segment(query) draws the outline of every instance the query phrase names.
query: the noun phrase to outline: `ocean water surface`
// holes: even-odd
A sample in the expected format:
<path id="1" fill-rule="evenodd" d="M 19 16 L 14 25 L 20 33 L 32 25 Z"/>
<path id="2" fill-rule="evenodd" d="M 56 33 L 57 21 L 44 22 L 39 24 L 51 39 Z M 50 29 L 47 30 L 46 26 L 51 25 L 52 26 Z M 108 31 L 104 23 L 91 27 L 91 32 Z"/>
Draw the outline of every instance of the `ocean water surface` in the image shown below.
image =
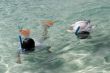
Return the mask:
<path id="1" fill-rule="evenodd" d="M 0 73 L 110 73 L 110 22 L 110 1 L 108 0 L 0 0 Z M 50 37 L 43 42 L 46 45 L 50 45 L 52 53 L 48 53 L 45 49 L 37 51 L 38 52 L 31 53 L 27 55 L 21 55 L 22 64 L 17 64 L 16 61 L 16 55 L 18 47 L 18 33 L 17 24 L 20 24 L 23 28 L 27 28 L 31 30 L 31 37 L 37 41 L 40 37 L 41 39 L 43 28 L 42 30 L 41 21 L 44 20 L 50 20 L 55 21 L 54 26 L 50 28 L 49 27 L 49 31 L 48 36 Z M 66 31 L 72 23 L 73 23 L 80 20 L 91 20 L 91 23 L 94 27 L 91 33 L 91 39 L 87 39 L 83 40 L 77 39 L 75 35 Z"/>

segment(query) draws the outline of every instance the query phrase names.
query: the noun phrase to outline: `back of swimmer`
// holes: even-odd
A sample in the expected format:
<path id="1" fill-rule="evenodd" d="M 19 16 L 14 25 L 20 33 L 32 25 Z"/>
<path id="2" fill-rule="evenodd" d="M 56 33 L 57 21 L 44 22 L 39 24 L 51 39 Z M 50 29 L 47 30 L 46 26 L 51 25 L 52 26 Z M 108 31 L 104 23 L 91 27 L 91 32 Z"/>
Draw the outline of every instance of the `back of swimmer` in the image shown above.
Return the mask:
<path id="1" fill-rule="evenodd" d="M 76 22 L 73 24 L 71 26 L 69 30 L 66 31 L 70 32 L 74 32 L 76 36 L 80 39 L 85 39 L 89 37 L 90 35 L 90 33 L 92 29 L 92 25 L 90 24 L 90 20 L 86 20 L 84 21 L 80 21 Z"/>

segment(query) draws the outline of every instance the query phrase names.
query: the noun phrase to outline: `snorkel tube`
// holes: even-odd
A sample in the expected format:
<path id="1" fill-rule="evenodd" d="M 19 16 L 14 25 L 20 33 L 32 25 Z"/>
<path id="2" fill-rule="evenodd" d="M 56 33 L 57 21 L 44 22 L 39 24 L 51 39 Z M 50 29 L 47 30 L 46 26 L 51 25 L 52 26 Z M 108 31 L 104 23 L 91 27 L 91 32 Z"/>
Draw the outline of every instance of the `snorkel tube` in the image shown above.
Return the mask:
<path id="1" fill-rule="evenodd" d="M 20 34 L 19 36 L 19 40 L 21 48 L 22 48 L 22 39 Z"/>
<path id="2" fill-rule="evenodd" d="M 76 29 L 75 34 L 75 35 L 79 35 L 78 34 L 80 27 L 80 26 Z"/>
<path id="3" fill-rule="evenodd" d="M 19 34 L 19 38 L 20 46 L 22 49 L 22 38 L 20 34 L 20 31 Z M 22 27 L 21 27 L 18 25 L 17 24 L 19 31 L 22 30 Z"/>
<path id="4" fill-rule="evenodd" d="M 21 59 L 20 54 L 20 50 L 18 49 L 17 55 L 17 59 L 16 63 L 22 64 L 21 63 Z M 20 34 L 20 33 L 19 31 L 19 37 L 20 47 L 22 50 L 22 38 Z M 18 24 L 17 26 L 20 32 L 21 28 L 22 29 Z"/>

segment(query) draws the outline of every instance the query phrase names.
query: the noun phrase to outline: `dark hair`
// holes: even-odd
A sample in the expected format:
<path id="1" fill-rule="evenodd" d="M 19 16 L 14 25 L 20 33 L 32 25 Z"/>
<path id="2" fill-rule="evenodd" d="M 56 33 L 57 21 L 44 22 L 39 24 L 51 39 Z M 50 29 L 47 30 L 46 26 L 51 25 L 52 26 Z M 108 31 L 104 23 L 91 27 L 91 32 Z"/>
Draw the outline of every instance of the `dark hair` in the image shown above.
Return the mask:
<path id="1" fill-rule="evenodd" d="M 81 39 L 85 39 L 89 37 L 90 33 L 91 32 L 85 31 L 81 31 L 83 32 L 79 32 L 77 35 L 77 37 Z"/>
<path id="2" fill-rule="evenodd" d="M 22 46 L 23 50 L 28 51 L 34 51 L 36 49 L 34 49 L 35 47 L 35 43 L 33 39 L 31 38 L 25 38 L 23 41 Z"/>

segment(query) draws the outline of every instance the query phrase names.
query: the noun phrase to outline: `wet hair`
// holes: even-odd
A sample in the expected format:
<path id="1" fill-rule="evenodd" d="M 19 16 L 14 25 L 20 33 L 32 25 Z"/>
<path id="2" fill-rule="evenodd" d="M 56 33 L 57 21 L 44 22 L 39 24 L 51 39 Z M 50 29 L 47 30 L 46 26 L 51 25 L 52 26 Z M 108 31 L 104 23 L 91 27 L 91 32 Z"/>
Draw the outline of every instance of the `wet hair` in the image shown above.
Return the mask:
<path id="1" fill-rule="evenodd" d="M 34 51 L 35 49 L 35 43 L 33 39 L 31 38 L 25 38 L 23 41 L 22 45 L 22 49 L 26 51 Z"/>
<path id="2" fill-rule="evenodd" d="M 77 35 L 78 38 L 81 39 L 86 39 L 90 36 L 90 32 L 86 31 L 81 31 L 83 32 L 79 32 Z"/>

